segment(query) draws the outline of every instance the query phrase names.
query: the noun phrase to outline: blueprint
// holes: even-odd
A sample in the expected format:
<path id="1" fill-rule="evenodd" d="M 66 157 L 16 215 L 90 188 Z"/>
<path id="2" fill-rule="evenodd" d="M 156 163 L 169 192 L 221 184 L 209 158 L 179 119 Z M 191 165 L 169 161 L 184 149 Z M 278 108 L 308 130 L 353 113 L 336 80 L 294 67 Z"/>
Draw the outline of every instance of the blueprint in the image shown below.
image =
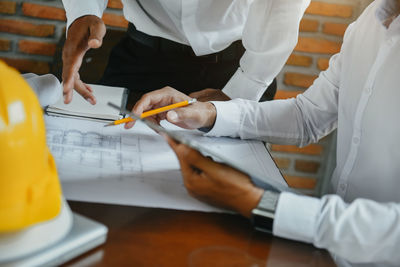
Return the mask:
<path id="1" fill-rule="evenodd" d="M 125 130 L 122 125 L 110 127 L 103 127 L 104 123 L 99 122 L 57 117 L 45 116 L 48 145 L 56 162 L 65 197 L 70 200 L 152 207 L 206 211 L 224 211 L 199 201 L 189 196 L 183 184 L 178 161 L 175 155 L 163 138 L 143 124 L 137 123 L 131 130 Z M 218 138 L 204 137 L 199 131 L 189 131 L 180 129 L 166 122 L 163 127 L 181 132 L 195 139 L 214 151 L 228 155 L 238 162 L 245 163 L 250 169 L 259 170 L 260 175 L 265 175 L 269 177 L 277 177 L 279 172 L 273 163 L 263 143 L 255 141 L 245 141 L 229 138 Z"/>

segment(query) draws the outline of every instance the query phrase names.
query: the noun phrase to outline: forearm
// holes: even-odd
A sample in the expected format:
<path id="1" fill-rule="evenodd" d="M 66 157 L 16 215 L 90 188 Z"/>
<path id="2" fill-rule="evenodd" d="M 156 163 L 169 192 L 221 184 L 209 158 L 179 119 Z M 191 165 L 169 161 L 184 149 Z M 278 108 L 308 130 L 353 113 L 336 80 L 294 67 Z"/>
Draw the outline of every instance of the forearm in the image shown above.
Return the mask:
<path id="1" fill-rule="evenodd" d="M 379 203 L 365 199 L 359 199 L 350 204 L 345 203 L 339 196 L 326 196 L 321 199 L 300 196 L 289 193 L 282 193 L 278 202 L 274 224 L 274 234 L 281 237 L 311 243 L 320 248 L 324 248 L 337 255 L 353 263 L 389 263 L 394 264 L 400 262 L 400 256 L 397 251 L 400 246 L 400 203 Z"/>
<path id="2" fill-rule="evenodd" d="M 213 102 L 217 111 L 216 121 L 214 127 L 208 134 L 211 136 L 224 136 L 239 137 L 243 139 L 257 139 L 273 143 L 288 144 L 302 146 L 315 142 L 329 133 L 337 127 L 337 111 L 338 105 L 340 62 L 340 53 L 331 59 L 330 64 L 331 67 L 326 71 L 321 73 L 319 77 L 309 89 L 295 98 L 284 100 L 277 100 L 260 103 L 252 101 L 240 99 L 236 99 L 228 102 Z"/>
<path id="3" fill-rule="evenodd" d="M 223 92 L 228 95 L 231 99 L 240 98 L 258 101 L 266 89 L 281 70 L 295 46 L 297 42 L 300 21 L 310 1 L 308 0 L 288 0 L 274 1 L 256 0 L 251 5 L 246 23 L 243 31 L 242 40 L 246 51 L 240 61 L 240 68 L 223 89 Z"/>

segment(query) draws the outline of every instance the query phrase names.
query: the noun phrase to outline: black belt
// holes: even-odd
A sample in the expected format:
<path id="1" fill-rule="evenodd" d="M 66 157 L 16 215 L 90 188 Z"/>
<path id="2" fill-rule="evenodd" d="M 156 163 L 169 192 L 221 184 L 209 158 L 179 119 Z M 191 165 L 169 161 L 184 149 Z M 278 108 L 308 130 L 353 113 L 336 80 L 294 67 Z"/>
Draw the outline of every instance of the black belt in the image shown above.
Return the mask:
<path id="1" fill-rule="evenodd" d="M 144 33 L 137 30 L 135 26 L 131 23 L 129 23 L 127 32 L 130 37 L 137 42 L 148 47 L 158 51 L 174 54 L 182 55 L 186 57 L 192 58 L 199 61 L 211 63 L 216 63 L 224 61 L 229 61 L 236 60 L 240 59 L 243 54 L 245 50 L 242 44 L 241 40 L 233 42 L 230 46 L 223 50 L 219 52 L 211 54 L 200 56 L 196 56 L 193 50 L 190 46 L 169 40 L 161 37 L 153 36 Z"/>

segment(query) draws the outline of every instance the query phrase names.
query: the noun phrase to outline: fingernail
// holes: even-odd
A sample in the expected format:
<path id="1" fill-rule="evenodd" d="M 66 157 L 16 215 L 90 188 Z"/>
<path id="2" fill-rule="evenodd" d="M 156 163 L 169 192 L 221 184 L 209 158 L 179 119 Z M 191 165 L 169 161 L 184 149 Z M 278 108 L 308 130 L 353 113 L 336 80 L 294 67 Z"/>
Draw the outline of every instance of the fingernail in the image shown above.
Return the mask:
<path id="1" fill-rule="evenodd" d="M 86 102 L 87 100 L 90 104 L 95 105 L 95 101 L 91 98 L 86 98 Z"/>
<path id="2" fill-rule="evenodd" d="M 67 104 L 68 100 L 68 96 L 67 95 L 63 95 L 63 99 L 65 104 Z"/>
<path id="3" fill-rule="evenodd" d="M 173 122 L 177 122 L 178 120 L 178 114 L 174 111 L 169 111 L 167 115 L 169 120 Z"/>
<path id="4" fill-rule="evenodd" d="M 133 127 L 134 123 L 135 122 L 130 122 L 126 123 L 124 127 L 126 128 L 124 129 L 128 129 L 132 127 Z"/>
<path id="5" fill-rule="evenodd" d="M 92 39 L 90 40 L 89 41 L 89 46 L 97 47 L 100 46 L 100 41 L 97 39 Z"/>

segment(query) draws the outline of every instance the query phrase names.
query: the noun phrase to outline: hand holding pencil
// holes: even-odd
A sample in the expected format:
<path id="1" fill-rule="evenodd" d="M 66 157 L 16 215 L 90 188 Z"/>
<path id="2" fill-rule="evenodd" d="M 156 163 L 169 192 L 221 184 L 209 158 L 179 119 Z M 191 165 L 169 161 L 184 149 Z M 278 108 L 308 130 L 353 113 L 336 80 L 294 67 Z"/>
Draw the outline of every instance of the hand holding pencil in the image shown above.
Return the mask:
<path id="1" fill-rule="evenodd" d="M 183 107 L 196 102 L 197 101 L 194 97 L 193 99 L 183 101 L 173 104 L 162 107 L 144 112 L 139 117 L 144 118 L 159 114 L 160 113 L 164 112 L 181 107 Z M 105 125 L 106 126 L 112 126 L 121 124 L 134 121 L 134 119 L 130 117 L 128 117 L 118 120 L 117 120 Z"/>
<path id="2" fill-rule="evenodd" d="M 135 105 L 132 112 L 141 116 L 142 118 L 147 117 L 157 123 L 166 118 L 171 123 L 186 129 L 195 129 L 203 127 L 212 127 L 216 117 L 216 111 L 214 105 L 208 102 L 202 102 L 196 101 L 184 94 L 170 87 L 165 87 L 165 88 L 148 93 L 142 96 L 142 97 Z M 132 119 L 128 118 L 128 120 L 121 123 L 126 123 L 125 126 L 126 129 L 132 128 L 135 123 Z"/>

